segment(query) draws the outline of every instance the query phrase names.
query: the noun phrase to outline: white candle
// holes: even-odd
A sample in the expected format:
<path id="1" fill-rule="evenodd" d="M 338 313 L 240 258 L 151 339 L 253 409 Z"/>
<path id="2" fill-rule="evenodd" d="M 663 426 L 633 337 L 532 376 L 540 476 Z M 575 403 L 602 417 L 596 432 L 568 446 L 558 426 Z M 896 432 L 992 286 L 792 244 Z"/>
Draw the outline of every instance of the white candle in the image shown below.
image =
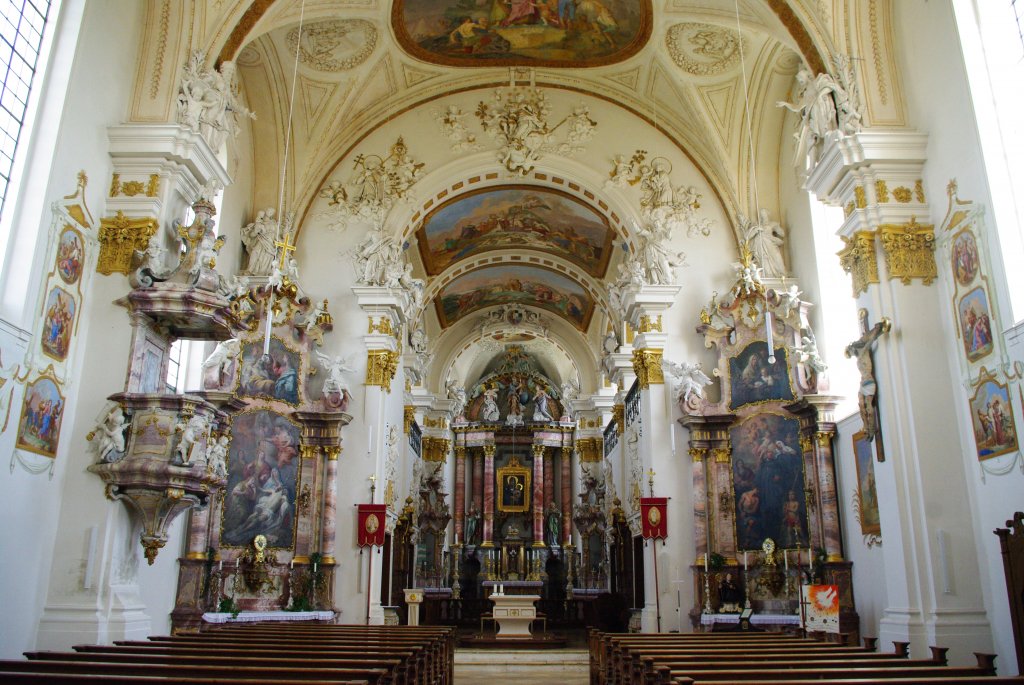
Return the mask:
<path id="1" fill-rule="evenodd" d="M 223 561 L 222 559 L 219 563 L 219 570 L 222 571 L 223 571 Z"/>
<path id="2" fill-rule="evenodd" d="M 290 562 L 290 569 L 294 569 L 294 560 L 293 558 Z"/>
<path id="3" fill-rule="evenodd" d="M 745 571 L 749 570 L 748 569 L 748 562 L 747 551 L 745 550 L 743 554 L 744 568 Z"/>
<path id="4" fill-rule="evenodd" d="M 459 534 L 455 533 L 454 540 L 456 547 L 458 544 L 458 535 Z"/>
<path id="5" fill-rule="evenodd" d="M 789 568 L 788 563 L 788 551 L 784 549 L 784 561 L 785 569 L 787 572 Z"/>
<path id="6" fill-rule="evenodd" d="M 316 573 L 318 569 L 318 565 L 315 561 L 313 567 L 313 572 Z"/>
<path id="7" fill-rule="evenodd" d="M 263 355 L 268 355 L 270 348 L 270 342 L 273 323 L 273 311 L 272 307 L 273 303 L 273 294 L 271 294 L 268 300 L 266 316 L 267 314 L 267 322 L 266 326 L 263 350 Z"/>
<path id="8" fill-rule="evenodd" d="M 809 547 L 808 549 L 809 553 L 809 568 L 810 570 L 813 566 L 813 548 Z"/>
<path id="9" fill-rule="evenodd" d="M 705 573 L 709 572 L 709 554 L 707 551 L 705 554 Z"/>
<path id="10" fill-rule="evenodd" d="M 369 433 L 368 442 L 368 454 L 372 452 L 373 442 L 373 433 L 371 432 Z"/>
<path id="11" fill-rule="evenodd" d="M 675 455 L 676 450 L 675 439 L 674 426 L 670 425 L 669 427 L 670 435 L 671 455 Z"/>

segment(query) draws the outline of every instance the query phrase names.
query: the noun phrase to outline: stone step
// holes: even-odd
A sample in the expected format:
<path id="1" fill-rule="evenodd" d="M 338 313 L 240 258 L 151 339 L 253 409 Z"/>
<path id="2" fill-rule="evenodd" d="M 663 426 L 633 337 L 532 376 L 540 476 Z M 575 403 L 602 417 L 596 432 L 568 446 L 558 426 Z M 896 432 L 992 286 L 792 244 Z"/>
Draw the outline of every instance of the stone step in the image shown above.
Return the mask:
<path id="1" fill-rule="evenodd" d="M 538 667 L 548 669 L 566 669 L 573 670 L 581 668 L 588 668 L 589 662 L 588 652 L 581 650 L 541 650 L 535 651 L 517 650 L 513 651 L 457 649 L 454 660 L 456 666 L 475 667 L 485 666 L 496 669 L 510 667 L 521 668 L 525 667 L 529 668 Z"/>

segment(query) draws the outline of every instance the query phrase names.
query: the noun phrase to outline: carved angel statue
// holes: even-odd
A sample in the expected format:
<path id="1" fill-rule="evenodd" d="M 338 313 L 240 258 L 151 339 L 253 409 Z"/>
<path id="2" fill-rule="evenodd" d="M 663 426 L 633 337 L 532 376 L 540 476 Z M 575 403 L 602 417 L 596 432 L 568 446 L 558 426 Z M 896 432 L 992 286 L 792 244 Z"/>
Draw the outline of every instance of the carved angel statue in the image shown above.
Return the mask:
<path id="1" fill-rule="evenodd" d="M 227 472 L 226 462 L 230 438 L 226 435 L 222 435 L 207 449 L 207 471 L 219 477 L 227 477 Z"/>
<path id="2" fill-rule="evenodd" d="M 276 248 L 274 244 L 278 234 L 278 223 L 275 217 L 275 210 L 272 206 L 258 212 L 254 221 L 241 228 L 241 239 L 248 253 L 247 270 L 249 274 L 257 276 L 269 276 L 276 260 Z"/>
<path id="3" fill-rule="evenodd" d="M 738 281 L 734 290 L 736 295 L 743 294 L 751 294 L 760 291 L 762 287 L 762 271 L 760 266 L 752 261 L 747 263 L 737 262 L 733 265 L 736 271 Z"/>
<path id="4" fill-rule="evenodd" d="M 422 321 L 419 321 L 411 330 L 409 334 L 409 343 L 414 352 L 419 355 L 427 353 L 428 349 L 428 338 Z"/>
<path id="5" fill-rule="evenodd" d="M 452 144 L 450 149 L 454 152 L 472 151 L 480 147 L 476 140 L 476 136 L 468 130 L 463 120 L 468 114 L 464 112 L 456 105 L 449 105 L 443 112 L 435 111 L 436 116 L 444 134 Z"/>
<path id="6" fill-rule="evenodd" d="M 801 164 L 813 150 L 815 146 L 831 132 L 847 135 L 860 131 L 861 125 L 856 93 L 852 94 L 832 76 L 826 73 L 815 75 L 806 67 L 797 72 L 793 103 L 778 101 L 776 106 L 786 108 L 800 116 L 800 126 L 794 137 L 797 142 L 794 163 Z M 846 85 L 854 86 L 852 80 Z"/>
<path id="7" fill-rule="evenodd" d="M 325 396 L 337 393 L 342 396 L 349 392 L 349 385 L 346 378 L 347 374 L 355 373 L 356 369 L 349 365 L 350 362 L 340 355 L 331 357 L 317 350 L 315 352 L 318 359 L 324 367 L 326 376 L 321 390 Z"/>
<path id="8" fill-rule="evenodd" d="M 173 266 L 167 266 L 167 251 L 163 244 L 161 235 L 155 234 L 149 238 L 145 250 L 141 252 L 136 250 L 135 254 L 140 264 L 130 277 L 131 286 L 138 288 L 147 288 L 152 286 L 154 282 L 168 280 L 177 267 L 177 263 Z"/>
<path id="9" fill-rule="evenodd" d="M 172 464 L 182 466 L 190 466 L 195 450 L 196 445 L 203 437 L 207 429 L 207 421 L 204 417 L 193 416 L 187 422 L 179 421 L 175 427 L 175 432 L 182 433 L 172 459 Z"/>
<path id="10" fill-rule="evenodd" d="M 640 249 L 635 259 L 643 266 L 643 280 L 645 284 L 654 285 L 670 285 L 676 283 L 675 268 L 686 265 L 684 252 L 672 252 L 667 246 L 669 235 L 666 229 L 653 223 L 647 228 L 634 223 L 634 227 L 641 240 Z"/>
<path id="11" fill-rule="evenodd" d="M 114 463 L 123 458 L 126 446 L 125 439 L 125 432 L 127 428 L 125 414 L 118 404 L 109 409 L 105 409 L 93 430 L 85 436 L 92 444 L 100 463 Z"/>
<path id="12" fill-rule="evenodd" d="M 233 338 L 218 343 L 213 352 L 202 364 L 203 374 L 203 389 L 221 389 L 230 379 L 230 369 L 235 360 L 239 357 L 241 349 L 241 339 Z"/>
<path id="13" fill-rule="evenodd" d="M 195 261 L 189 271 L 190 275 L 197 277 L 205 270 L 214 270 L 216 266 L 216 262 L 220 249 L 226 241 L 226 236 L 215 236 L 211 230 L 206 230 L 203 234 L 198 247 Z"/>
<path id="14" fill-rule="evenodd" d="M 358 282 L 363 285 L 387 286 L 391 282 L 393 287 L 398 287 L 404 268 L 401 246 L 395 238 L 381 230 L 370 230 L 352 254 L 358 270 L 357 275 Z"/>
<path id="15" fill-rule="evenodd" d="M 663 360 L 663 369 L 678 379 L 676 394 L 677 401 L 683 404 L 690 404 L 692 398 L 704 399 L 704 387 L 712 383 L 711 379 L 703 373 L 701 364 L 685 362 L 679 363 L 668 360 Z"/>
<path id="16" fill-rule="evenodd" d="M 243 297 L 248 293 L 249 287 L 249 277 L 244 275 L 239 275 L 235 274 L 227 278 L 221 278 L 219 286 L 219 293 L 229 299 L 234 300 Z"/>
<path id="17" fill-rule="evenodd" d="M 798 357 L 798 362 L 807 366 L 817 374 L 823 373 L 827 370 L 827 366 L 820 355 L 816 343 L 815 337 L 809 328 L 804 328 L 801 332 L 801 344 L 792 348 Z"/>
<path id="18" fill-rule="evenodd" d="M 410 296 L 416 310 L 421 309 L 423 305 L 425 288 L 426 283 L 424 279 L 416 278 L 412 276 L 413 265 L 409 263 L 405 263 L 401 276 L 399 278 L 399 286 L 403 288 Z"/>
<path id="19" fill-rule="evenodd" d="M 778 221 L 771 220 L 767 209 L 761 208 L 758 214 L 758 220 L 754 221 L 742 214 L 736 215 L 741 235 L 752 255 L 763 270 L 763 275 L 769 278 L 783 278 L 786 274 L 783 250 L 785 243 L 785 233 Z"/>
<path id="20" fill-rule="evenodd" d="M 326 299 L 315 303 L 313 308 L 302 323 L 302 327 L 308 334 L 320 325 L 321 319 L 328 314 L 327 309 L 327 300 Z"/>
<path id="21" fill-rule="evenodd" d="M 464 414 L 467 403 L 467 394 L 465 388 L 459 383 L 455 379 L 451 379 L 446 383 L 447 397 L 455 402 L 452 408 L 453 417 L 455 421 L 464 420 Z"/>
<path id="22" fill-rule="evenodd" d="M 237 134 L 239 127 L 238 116 L 256 119 L 255 115 L 242 104 L 235 81 L 236 66 L 232 61 L 223 61 L 219 71 L 204 67 L 204 53 L 195 50 L 185 67 L 178 95 L 178 121 L 203 136 L 214 151 L 218 151 L 228 138 Z"/>
<path id="23" fill-rule="evenodd" d="M 801 302 L 799 298 L 802 293 L 796 284 L 791 284 L 789 288 L 785 291 L 773 290 L 769 291 L 769 303 L 774 305 L 776 314 L 780 319 L 787 320 L 794 313 L 799 314 L 800 310 Z"/>
<path id="24" fill-rule="evenodd" d="M 563 410 L 563 418 L 573 420 L 573 412 L 571 406 L 572 401 L 578 397 L 580 387 L 576 380 L 568 377 L 561 385 L 561 402 Z"/>

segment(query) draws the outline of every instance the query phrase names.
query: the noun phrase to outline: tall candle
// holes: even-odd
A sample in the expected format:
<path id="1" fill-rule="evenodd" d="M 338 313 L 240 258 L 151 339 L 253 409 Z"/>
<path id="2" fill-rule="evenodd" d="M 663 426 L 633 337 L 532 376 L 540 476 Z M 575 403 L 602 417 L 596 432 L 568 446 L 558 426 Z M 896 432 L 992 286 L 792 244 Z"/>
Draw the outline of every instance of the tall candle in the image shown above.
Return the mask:
<path id="1" fill-rule="evenodd" d="M 784 561 L 785 569 L 787 572 L 789 568 L 788 563 L 788 551 L 784 549 Z"/>
<path id="2" fill-rule="evenodd" d="M 705 573 L 709 572 L 709 554 L 707 551 L 705 554 Z"/>
<path id="3" fill-rule="evenodd" d="M 813 567 L 813 549 L 814 548 L 810 547 L 808 548 L 809 554 L 809 568 Z"/>
<path id="4" fill-rule="evenodd" d="M 745 550 L 743 555 L 744 565 L 744 570 L 747 571 L 748 569 L 748 562 L 747 551 Z"/>
<path id="5" fill-rule="evenodd" d="M 222 559 L 219 563 L 219 570 L 222 571 L 223 571 L 223 561 Z"/>
<path id="6" fill-rule="evenodd" d="M 290 569 L 294 569 L 294 560 L 293 558 L 290 562 Z"/>

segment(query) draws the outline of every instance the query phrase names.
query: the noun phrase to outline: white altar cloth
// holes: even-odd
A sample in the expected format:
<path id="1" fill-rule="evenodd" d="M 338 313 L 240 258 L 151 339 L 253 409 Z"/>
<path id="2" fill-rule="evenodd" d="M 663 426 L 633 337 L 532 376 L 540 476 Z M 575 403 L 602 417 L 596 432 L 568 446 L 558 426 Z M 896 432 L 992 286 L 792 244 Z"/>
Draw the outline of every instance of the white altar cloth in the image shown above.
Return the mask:
<path id="1" fill-rule="evenodd" d="M 754 614 L 749 617 L 751 625 L 789 625 L 800 626 L 800 616 L 795 614 Z M 700 623 L 705 626 L 712 625 L 719 623 L 726 624 L 738 624 L 740 619 L 740 614 L 712 614 L 702 613 Z"/>
<path id="2" fill-rule="evenodd" d="M 324 621 L 333 620 L 335 615 L 334 611 L 309 611 L 303 612 L 269 611 L 267 612 L 242 612 L 235 616 L 231 613 L 219 612 L 207 612 L 202 615 L 202 620 L 207 623 L 218 624 L 236 622 L 273 622 L 296 621 L 309 621 L 313 620 Z"/>

